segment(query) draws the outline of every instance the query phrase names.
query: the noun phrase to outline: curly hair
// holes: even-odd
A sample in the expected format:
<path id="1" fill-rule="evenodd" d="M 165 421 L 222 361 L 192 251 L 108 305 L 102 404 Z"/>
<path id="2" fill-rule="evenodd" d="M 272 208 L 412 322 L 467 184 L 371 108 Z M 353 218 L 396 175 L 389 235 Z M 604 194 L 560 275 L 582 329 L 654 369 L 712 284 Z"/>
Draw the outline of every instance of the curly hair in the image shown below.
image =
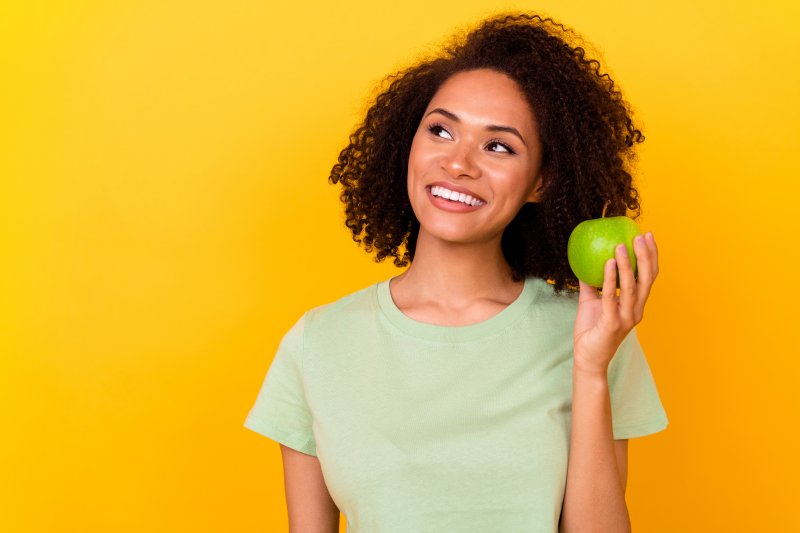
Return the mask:
<path id="1" fill-rule="evenodd" d="M 464 36 L 456 34 L 443 47 L 443 53 L 383 78 L 383 84 L 389 83 L 370 106 L 363 121 L 349 137 L 349 145 L 341 151 L 328 179 L 331 184 L 341 183 L 340 199 L 345 205 L 345 223 L 356 243 L 362 243 L 368 253 L 377 250 L 376 263 L 393 256 L 395 266 L 403 267 L 413 260 L 420 225 L 412 210 L 406 187 L 410 147 L 426 107 L 440 86 L 455 73 L 488 67 L 514 79 L 534 111 L 542 147 L 542 190 L 538 202 L 525 204 L 503 232 L 500 245 L 516 282 L 532 275 L 552 282 L 556 293 L 579 290 L 578 282 L 567 261 L 567 241 L 574 227 L 585 219 L 623 215 L 636 219 L 640 214 L 639 195 L 633 185 L 630 170 L 635 160 L 634 146 L 645 138 L 632 122 L 630 107 L 608 73 L 601 73 L 599 61 L 586 57 L 586 43 L 575 31 L 552 19 L 529 13 L 519 12 L 490 17 Z"/>

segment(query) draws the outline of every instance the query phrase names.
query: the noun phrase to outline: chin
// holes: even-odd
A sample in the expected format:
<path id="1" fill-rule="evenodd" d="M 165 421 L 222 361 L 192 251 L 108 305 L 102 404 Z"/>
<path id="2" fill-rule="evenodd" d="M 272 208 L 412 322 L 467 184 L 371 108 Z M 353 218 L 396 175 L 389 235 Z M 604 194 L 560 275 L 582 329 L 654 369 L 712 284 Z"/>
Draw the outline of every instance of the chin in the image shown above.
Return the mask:
<path id="1" fill-rule="evenodd" d="M 472 232 L 459 228 L 455 228 L 450 225 L 446 227 L 437 227 L 425 226 L 421 222 L 419 240 L 425 233 L 432 240 L 442 241 L 455 244 L 467 244 L 479 242 L 479 236 Z"/>

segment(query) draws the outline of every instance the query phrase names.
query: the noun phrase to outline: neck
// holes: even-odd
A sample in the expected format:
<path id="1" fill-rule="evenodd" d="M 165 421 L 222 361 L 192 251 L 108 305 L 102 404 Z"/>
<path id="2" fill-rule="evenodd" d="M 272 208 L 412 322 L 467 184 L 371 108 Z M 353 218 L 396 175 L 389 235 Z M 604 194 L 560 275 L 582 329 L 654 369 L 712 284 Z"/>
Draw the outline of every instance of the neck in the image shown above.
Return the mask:
<path id="1" fill-rule="evenodd" d="M 517 297 L 522 283 L 513 281 L 511 268 L 503 255 L 500 242 L 501 235 L 488 242 L 463 244 L 446 242 L 433 238 L 421 228 L 415 251 L 414 260 L 406 271 L 395 279 L 392 286 L 400 286 L 408 294 L 418 295 L 417 301 L 435 301 L 444 307 L 461 308 L 474 301 L 482 299 L 511 301 Z"/>

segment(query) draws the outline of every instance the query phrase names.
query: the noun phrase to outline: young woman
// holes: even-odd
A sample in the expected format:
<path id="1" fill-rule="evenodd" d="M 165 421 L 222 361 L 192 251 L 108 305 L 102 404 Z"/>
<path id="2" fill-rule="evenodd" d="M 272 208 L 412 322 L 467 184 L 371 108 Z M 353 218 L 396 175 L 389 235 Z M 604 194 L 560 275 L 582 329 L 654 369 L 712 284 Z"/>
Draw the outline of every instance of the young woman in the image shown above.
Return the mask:
<path id="1" fill-rule="evenodd" d="M 341 185 L 347 227 L 367 251 L 407 269 L 401 274 L 305 312 L 283 338 L 245 426 L 281 443 L 291 531 L 338 532 L 339 512 L 345 513 L 349 532 L 543 532 L 630 531 L 625 495 L 628 439 L 664 430 L 668 421 L 635 331 L 658 270 L 657 248 L 651 232 L 633 241 L 639 269 L 635 278 L 624 244 L 607 264 L 601 292 L 577 280 L 567 265 L 567 239 L 578 222 L 602 216 L 639 214 L 638 195 L 630 178 L 635 145 L 643 140 L 615 83 L 587 56 L 573 31 L 551 20 L 524 13 L 488 19 L 464 38 L 455 37 L 440 55 L 401 72 L 377 98 L 333 168 L 330 181 Z"/>

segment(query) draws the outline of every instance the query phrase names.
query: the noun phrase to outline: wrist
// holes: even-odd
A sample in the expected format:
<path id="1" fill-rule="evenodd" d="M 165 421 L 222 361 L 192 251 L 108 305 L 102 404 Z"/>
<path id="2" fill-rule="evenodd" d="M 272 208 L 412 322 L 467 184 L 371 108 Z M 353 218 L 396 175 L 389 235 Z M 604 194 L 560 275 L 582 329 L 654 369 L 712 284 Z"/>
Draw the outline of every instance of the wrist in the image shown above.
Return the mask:
<path id="1" fill-rule="evenodd" d="M 607 384 L 608 374 L 608 367 L 595 367 L 584 365 L 575 362 L 573 365 L 572 376 L 573 374 L 573 381 L 601 382 Z"/>

